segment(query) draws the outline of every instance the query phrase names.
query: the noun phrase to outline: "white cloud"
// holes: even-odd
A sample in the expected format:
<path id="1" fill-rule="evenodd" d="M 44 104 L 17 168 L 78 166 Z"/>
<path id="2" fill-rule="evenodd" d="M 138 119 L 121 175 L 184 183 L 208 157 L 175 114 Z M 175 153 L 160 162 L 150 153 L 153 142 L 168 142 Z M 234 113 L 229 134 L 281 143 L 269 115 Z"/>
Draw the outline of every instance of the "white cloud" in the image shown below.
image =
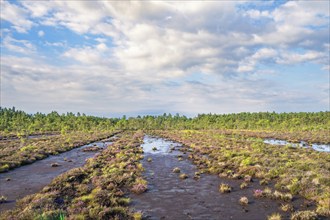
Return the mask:
<path id="1" fill-rule="evenodd" d="M 64 57 L 72 59 L 80 62 L 84 64 L 96 64 L 101 62 L 102 60 L 101 54 L 98 53 L 95 49 L 96 48 L 89 47 L 86 47 L 82 48 L 72 48 L 66 51 L 63 55 Z"/>
<path id="2" fill-rule="evenodd" d="M 277 63 L 282 64 L 294 64 L 301 63 L 318 60 L 326 56 L 327 55 L 322 52 L 314 51 L 308 51 L 305 53 L 289 53 L 285 52 L 281 54 L 281 56 L 277 59 Z"/>
<path id="3" fill-rule="evenodd" d="M 26 33 L 32 26 L 33 24 L 34 23 L 27 18 L 28 15 L 26 10 L 16 5 L 3 0 L 1 0 L 0 3 L 1 11 L 0 16 L 1 14 L 1 19 L 5 20 L 13 24 L 13 28 L 17 31 L 21 33 Z"/>
<path id="4" fill-rule="evenodd" d="M 45 35 L 44 31 L 40 30 L 39 32 L 38 30 L 38 35 L 39 37 L 43 37 Z"/>
<path id="5" fill-rule="evenodd" d="M 277 54 L 278 54 L 277 51 L 271 48 L 261 48 L 251 56 L 249 56 L 241 61 L 238 67 L 237 71 L 240 72 L 250 72 L 255 70 L 255 66 L 261 61 L 265 60 L 272 59 L 276 58 Z"/>
<path id="6" fill-rule="evenodd" d="M 15 39 L 8 35 L 7 35 L 5 36 L 4 37 L 1 46 L 2 47 L 14 53 L 26 54 L 27 55 L 35 53 L 36 49 L 34 45 L 30 42 L 26 40 L 19 40 Z"/>
<path id="7" fill-rule="evenodd" d="M 41 17 L 47 15 L 48 11 L 50 10 L 49 5 L 47 2 L 43 1 L 21 1 L 22 5 L 30 12 L 31 16 L 35 18 L 37 17 Z"/>
<path id="8" fill-rule="evenodd" d="M 261 11 L 253 9 L 251 10 L 246 11 L 245 15 L 250 17 L 254 19 L 270 18 L 271 18 L 271 16 L 269 12 L 270 11 Z"/>
<path id="9" fill-rule="evenodd" d="M 49 42 L 46 41 L 45 44 L 46 46 L 57 47 L 66 48 L 67 46 L 67 42 L 66 41 L 60 42 L 51 42 L 53 43 Z"/>

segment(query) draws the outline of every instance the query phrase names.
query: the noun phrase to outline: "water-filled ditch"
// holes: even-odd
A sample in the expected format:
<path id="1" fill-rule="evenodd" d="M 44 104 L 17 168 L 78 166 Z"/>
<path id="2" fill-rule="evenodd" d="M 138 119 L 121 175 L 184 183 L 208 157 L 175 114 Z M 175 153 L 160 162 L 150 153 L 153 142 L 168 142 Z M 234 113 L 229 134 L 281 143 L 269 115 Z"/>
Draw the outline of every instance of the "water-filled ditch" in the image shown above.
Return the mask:
<path id="1" fill-rule="evenodd" d="M 51 156 L 42 160 L 37 161 L 31 164 L 20 167 L 8 172 L 0 174 L 0 195 L 7 197 L 7 202 L 0 204 L 0 211 L 8 210 L 14 207 L 17 199 L 19 199 L 27 195 L 35 193 L 41 190 L 45 186 L 50 183 L 53 178 L 71 169 L 83 166 L 86 160 L 87 159 L 92 157 L 112 142 L 113 137 L 108 139 L 88 144 L 57 155 Z M 87 150 L 92 147 L 96 147 L 94 150 Z"/>
<path id="2" fill-rule="evenodd" d="M 253 197 L 253 190 L 262 188 L 258 181 L 252 182 L 248 188 L 244 189 L 240 189 L 241 180 L 228 179 L 220 178 L 215 175 L 202 174 L 200 179 L 193 178 L 197 169 L 188 158 L 189 152 L 184 154 L 179 150 L 182 148 L 180 144 L 157 137 L 145 136 L 143 147 L 145 156 L 142 162 L 145 169 L 144 177 L 148 182 L 148 191 L 139 195 L 132 195 L 132 207 L 137 211 L 141 211 L 147 219 L 206 219 L 210 220 L 215 219 L 265 219 L 274 212 L 278 212 L 282 214 L 283 219 L 289 219 L 290 213 L 284 213 L 279 210 L 280 202 L 268 199 L 257 199 Z M 232 193 L 222 194 L 219 191 L 219 184 L 226 183 L 233 187 Z M 244 207 L 237 202 L 243 195 L 249 198 L 249 204 Z M 300 207 L 303 200 L 294 198 L 293 205 L 296 207 Z M 182 172 L 173 174 L 172 170 L 177 166 Z M 187 174 L 188 178 L 183 180 L 178 177 L 183 173 Z M 178 155 L 182 155 L 182 160 L 178 160 Z"/>

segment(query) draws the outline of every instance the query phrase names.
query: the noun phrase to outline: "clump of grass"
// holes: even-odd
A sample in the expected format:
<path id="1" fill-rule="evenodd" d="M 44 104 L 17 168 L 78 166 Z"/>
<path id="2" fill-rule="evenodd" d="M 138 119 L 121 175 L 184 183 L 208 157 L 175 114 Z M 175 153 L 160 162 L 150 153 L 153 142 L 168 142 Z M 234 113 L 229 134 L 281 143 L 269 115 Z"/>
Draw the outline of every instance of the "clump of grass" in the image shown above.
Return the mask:
<path id="1" fill-rule="evenodd" d="M 0 173 L 3 172 L 5 172 L 9 170 L 10 166 L 7 164 L 3 164 L 5 165 L 0 166 Z"/>
<path id="2" fill-rule="evenodd" d="M 157 147 L 153 147 L 152 149 L 153 151 L 157 151 Z"/>
<path id="3" fill-rule="evenodd" d="M 285 212 L 289 212 L 290 210 L 290 212 L 294 211 L 294 207 L 290 204 L 282 204 L 281 206 L 281 210 Z"/>
<path id="4" fill-rule="evenodd" d="M 131 190 L 133 193 L 140 194 L 146 191 L 147 189 L 147 181 L 139 177 L 139 178 L 136 179 L 135 182 L 132 187 Z"/>
<path id="5" fill-rule="evenodd" d="M 200 175 L 194 175 L 193 179 L 195 180 L 199 180 L 200 179 Z"/>
<path id="6" fill-rule="evenodd" d="M 316 220 L 317 218 L 317 214 L 313 211 L 307 210 L 305 211 L 298 211 L 292 214 L 291 216 L 291 220 Z"/>
<path id="7" fill-rule="evenodd" d="M 259 184 L 262 185 L 268 185 L 269 183 L 270 182 L 266 179 L 263 179 L 259 181 Z"/>
<path id="8" fill-rule="evenodd" d="M 275 190 L 273 194 L 273 198 L 275 199 L 279 199 L 285 201 L 292 201 L 292 199 L 293 197 L 291 193 L 282 193 L 276 190 Z"/>
<path id="9" fill-rule="evenodd" d="M 220 183 L 219 190 L 221 193 L 230 193 L 232 191 L 232 187 L 227 184 L 222 183 L 221 185 Z"/>
<path id="10" fill-rule="evenodd" d="M 188 177 L 188 175 L 183 173 L 182 174 L 181 173 L 179 177 L 181 178 L 179 179 L 187 179 Z"/>
<path id="11" fill-rule="evenodd" d="M 38 215 L 33 218 L 35 219 L 39 219 L 37 220 L 41 219 L 41 220 L 45 219 L 49 220 L 47 219 L 53 219 L 64 220 L 65 218 L 65 214 L 60 211 L 54 211 L 50 210 L 52 211 L 45 211 L 41 214 Z"/>
<path id="12" fill-rule="evenodd" d="M 282 218 L 280 214 L 278 213 L 274 213 L 272 214 L 266 218 L 268 219 L 266 220 L 281 220 Z"/>
<path id="13" fill-rule="evenodd" d="M 7 202 L 7 197 L 6 197 L 2 195 L 1 197 L 0 195 L 0 204 L 3 203 Z"/>
<path id="14" fill-rule="evenodd" d="M 319 215 L 330 217 L 330 198 L 327 198 L 320 200 L 318 203 L 316 211 Z"/>
<path id="15" fill-rule="evenodd" d="M 176 167 L 175 167 L 172 172 L 175 173 L 180 173 L 181 172 L 180 168 Z"/>
<path id="16" fill-rule="evenodd" d="M 239 200 L 239 203 L 242 205 L 247 205 L 249 202 L 248 198 L 244 196 L 245 197 L 241 197 Z"/>
<path id="17" fill-rule="evenodd" d="M 133 214 L 133 219 L 136 220 L 142 220 L 143 214 L 142 212 L 136 212 L 134 213 Z"/>
<path id="18" fill-rule="evenodd" d="M 200 179 L 200 172 L 195 172 L 194 177 L 195 181 L 196 180 Z"/>
<path id="19" fill-rule="evenodd" d="M 271 198 L 272 196 L 272 190 L 268 187 L 266 187 L 263 191 L 263 193 L 262 193 L 264 197 Z"/>
<path id="20" fill-rule="evenodd" d="M 240 185 L 240 189 L 243 189 L 248 187 L 248 183 L 246 182 L 242 182 Z"/>
<path id="21" fill-rule="evenodd" d="M 283 193 L 281 199 L 285 201 L 292 201 L 293 197 L 291 193 L 285 193 L 284 195 Z"/>
<path id="22" fill-rule="evenodd" d="M 133 187 L 131 189 L 132 192 L 138 194 L 140 194 L 146 191 L 147 190 L 147 186 L 143 184 L 135 184 L 137 185 L 133 185 Z"/>
<path id="23" fill-rule="evenodd" d="M 131 200 L 132 199 L 128 198 L 122 197 L 124 198 L 119 198 L 117 201 L 118 204 L 124 206 L 128 206 L 130 204 Z"/>
<path id="24" fill-rule="evenodd" d="M 283 194 L 280 192 L 276 190 L 275 190 L 273 194 L 273 198 L 276 199 L 281 199 L 281 198 Z"/>
<path id="25" fill-rule="evenodd" d="M 234 174 L 233 174 L 232 178 L 235 179 L 241 179 L 241 175 L 237 173 L 236 173 Z"/>
<path id="26" fill-rule="evenodd" d="M 244 177 L 244 181 L 247 182 L 252 182 L 252 177 L 249 175 L 245 175 Z"/>

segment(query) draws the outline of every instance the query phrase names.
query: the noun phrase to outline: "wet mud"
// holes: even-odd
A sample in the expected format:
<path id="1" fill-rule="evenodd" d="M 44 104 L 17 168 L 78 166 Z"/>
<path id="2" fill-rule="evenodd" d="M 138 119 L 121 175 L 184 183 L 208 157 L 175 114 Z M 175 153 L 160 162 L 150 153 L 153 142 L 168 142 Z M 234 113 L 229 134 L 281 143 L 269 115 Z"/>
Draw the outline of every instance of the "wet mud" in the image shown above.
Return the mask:
<path id="1" fill-rule="evenodd" d="M 241 180 L 237 180 L 221 178 L 215 175 L 201 174 L 199 179 L 194 179 L 195 172 L 199 172 L 188 158 L 188 153 L 184 154 L 180 151 L 180 144 L 165 140 L 160 138 L 145 136 L 143 147 L 145 156 L 142 162 L 145 169 L 144 177 L 148 182 L 148 191 L 139 195 L 131 195 L 132 199 L 132 207 L 137 211 L 141 211 L 146 219 L 154 220 L 159 219 L 189 219 L 204 220 L 229 219 L 252 220 L 265 219 L 273 213 L 277 212 L 281 214 L 283 219 L 290 219 L 291 212 L 286 213 L 280 210 L 281 205 L 284 201 L 273 200 L 265 198 L 253 198 L 253 190 L 265 188 L 260 186 L 258 181 L 251 182 L 246 189 L 240 189 Z M 219 186 L 222 182 L 228 184 L 233 188 L 232 192 L 223 194 L 219 192 Z M 304 203 L 303 199 L 294 198 L 292 205 L 297 209 L 303 207 Z M 239 203 L 239 199 L 245 195 L 249 201 L 248 205 L 243 206 Z M 179 176 L 183 173 L 188 175 L 188 179 L 180 179 Z M 180 173 L 174 173 L 172 172 L 175 167 L 180 168 Z M 179 160 L 179 155 L 182 155 L 182 160 Z M 175 150 L 171 150 L 174 146 Z"/>

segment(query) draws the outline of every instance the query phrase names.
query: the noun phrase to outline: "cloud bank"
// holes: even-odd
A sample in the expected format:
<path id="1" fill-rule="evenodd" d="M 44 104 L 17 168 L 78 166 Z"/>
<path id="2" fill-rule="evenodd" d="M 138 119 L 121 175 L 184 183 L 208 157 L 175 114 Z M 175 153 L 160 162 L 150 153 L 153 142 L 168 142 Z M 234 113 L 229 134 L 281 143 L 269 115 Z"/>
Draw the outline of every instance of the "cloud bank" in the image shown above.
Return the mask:
<path id="1" fill-rule="evenodd" d="M 181 2 L 165 1 L 29 1 L 14 2 L 1 0 L 1 106 L 14 106 L 30 112 L 56 110 L 62 112 L 70 111 L 109 116 L 148 114 L 162 114 L 163 112 L 180 113 L 192 116 L 198 113 L 223 113 L 249 111 L 319 111 L 329 110 L 329 1 L 291 1 L 279 3 L 275 1 L 212 1 L 208 2 L 190 1 Z"/>

